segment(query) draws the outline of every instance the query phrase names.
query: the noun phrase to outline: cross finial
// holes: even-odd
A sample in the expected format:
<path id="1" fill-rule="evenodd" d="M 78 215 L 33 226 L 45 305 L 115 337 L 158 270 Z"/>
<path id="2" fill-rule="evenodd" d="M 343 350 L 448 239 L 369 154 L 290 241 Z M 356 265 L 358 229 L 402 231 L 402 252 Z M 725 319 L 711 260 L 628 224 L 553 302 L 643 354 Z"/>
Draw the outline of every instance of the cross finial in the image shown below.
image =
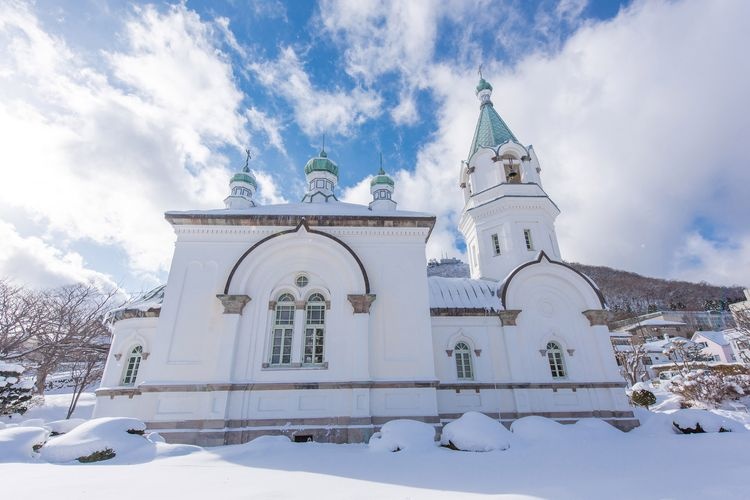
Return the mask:
<path id="1" fill-rule="evenodd" d="M 379 154 L 380 162 L 379 176 L 380 175 L 384 175 L 385 173 L 383 167 L 383 156 L 381 151 Z"/>
<path id="2" fill-rule="evenodd" d="M 243 171 L 249 171 L 249 166 L 248 168 L 249 160 L 252 158 L 250 149 L 245 149 L 246 155 L 246 159 L 245 164 L 243 168 Z"/>
<path id="3" fill-rule="evenodd" d="M 482 71 L 482 66 L 484 65 L 480 64 L 478 70 L 478 72 L 481 80 L 483 78 Z"/>
<path id="4" fill-rule="evenodd" d="M 322 139 L 322 149 L 320 150 L 325 151 L 325 134 L 324 132 Z"/>

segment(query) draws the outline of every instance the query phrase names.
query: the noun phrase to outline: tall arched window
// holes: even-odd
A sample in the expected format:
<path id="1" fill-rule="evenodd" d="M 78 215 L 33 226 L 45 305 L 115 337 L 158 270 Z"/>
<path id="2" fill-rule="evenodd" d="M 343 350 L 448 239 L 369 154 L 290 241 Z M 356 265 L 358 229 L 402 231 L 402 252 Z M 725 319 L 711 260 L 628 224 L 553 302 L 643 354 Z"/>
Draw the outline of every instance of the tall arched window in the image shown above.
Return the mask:
<path id="1" fill-rule="evenodd" d="M 549 342 L 546 347 L 548 360 L 551 372 L 552 378 L 562 378 L 566 377 L 563 355 L 561 347 L 555 342 Z"/>
<path id="2" fill-rule="evenodd" d="M 129 386 L 134 385 L 142 358 L 143 349 L 141 345 L 137 345 L 131 350 L 126 363 L 122 381 L 122 385 Z"/>
<path id="3" fill-rule="evenodd" d="M 308 299 L 306 306 L 305 339 L 304 344 L 303 364 L 323 364 L 325 324 L 325 312 L 326 308 L 325 297 L 319 293 L 314 293 Z"/>
<path id="4" fill-rule="evenodd" d="M 473 380 L 473 372 L 471 351 L 468 345 L 464 342 L 458 342 L 455 346 L 454 353 L 456 364 L 457 374 L 457 378 L 463 380 Z"/>
<path id="5" fill-rule="evenodd" d="M 291 294 L 285 293 L 278 298 L 276 303 L 273 329 L 270 362 L 271 365 L 280 365 L 291 364 L 291 356 L 294 327 L 295 303 L 294 298 Z"/>

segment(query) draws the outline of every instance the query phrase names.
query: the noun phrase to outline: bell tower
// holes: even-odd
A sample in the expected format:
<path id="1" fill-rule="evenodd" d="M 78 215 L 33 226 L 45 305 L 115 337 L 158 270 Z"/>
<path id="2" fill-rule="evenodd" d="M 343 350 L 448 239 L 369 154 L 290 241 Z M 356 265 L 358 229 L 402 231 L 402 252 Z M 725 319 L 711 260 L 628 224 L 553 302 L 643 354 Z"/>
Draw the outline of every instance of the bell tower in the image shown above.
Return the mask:
<path id="1" fill-rule="evenodd" d="M 554 224 L 559 210 L 542 188 L 539 162 L 532 146 L 524 146 L 516 137 L 495 109 L 491 99 L 493 87 L 480 74 L 480 79 L 475 91 L 480 103 L 479 116 L 467 160 L 460 163 L 459 184 L 464 196 L 465 204 L 460 217 L 459 228 L 465 239 L 472 278 L 502 280 L 517 266 L 535 258 L 543 250 L 552 260 L 561 260 Z"/>

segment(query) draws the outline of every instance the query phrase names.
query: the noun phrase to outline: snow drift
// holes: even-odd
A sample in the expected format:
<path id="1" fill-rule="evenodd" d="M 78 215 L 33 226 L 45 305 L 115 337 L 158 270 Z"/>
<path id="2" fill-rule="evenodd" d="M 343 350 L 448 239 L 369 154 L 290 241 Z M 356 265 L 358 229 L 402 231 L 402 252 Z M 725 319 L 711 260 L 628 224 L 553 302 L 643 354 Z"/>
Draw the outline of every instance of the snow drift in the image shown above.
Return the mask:
<path id="1" fill-rule="evenodd" d="M 107 460 L 116 456 L 128 460 L 139 460 L 152 458 L 155 453 L 155 445 L 142 435 L 146 428 L 144 423 L 136 419 L 115 417 L 93 419 L 76 427 L 68 433 L 52 439 L 41 449 L 41 458 L 46 461 L 57 463 L 71 462 L 77 460 L 81 462 Z"/>
<path id="2" fill-rule="evenodd" d="M 464 451 L 486 452 L 496 450 L 504 450 L 509 448 L 512 435 L 502 424 L 482 413 L 476 412 L 467 412 L 458 419 L 445 425 L 441 437 L 441 445 Z"/>
<path id="3" fill-rule="evenodd" d="M 418 421 L 406 419 L 390 421 L 383 425 L 380 431 L 375 433 L 369 441 L 369 448 L 376 451 L 386 451 L 393 452 L 405 450 L 408 451 L 425 450 L 430 449 L 435 447 L 435 428 L 431 425 Z"/>
<path id="4" fill-rule="evenodd" d="M 36 450 L 44 444 L 47 439 L 49 434 L 49 430 L 39 427 L 17 427 L 10 427 L 0 430 L 0 462 L 25 462 L 37 456 Z"/>

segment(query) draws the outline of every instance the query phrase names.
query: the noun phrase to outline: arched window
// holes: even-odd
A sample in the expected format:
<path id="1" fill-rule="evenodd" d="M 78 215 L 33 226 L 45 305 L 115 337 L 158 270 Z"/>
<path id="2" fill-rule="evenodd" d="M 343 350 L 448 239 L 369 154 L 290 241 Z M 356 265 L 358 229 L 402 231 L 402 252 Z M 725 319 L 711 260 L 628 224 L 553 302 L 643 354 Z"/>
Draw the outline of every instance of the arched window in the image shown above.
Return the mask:
<path id="1" fill-rule="evenodd" d="M 549 342 L 546 347 L 547 355 L 552 377 L 555 378 L 562 378 L 566 377 L 563 355 L 561 347 L 555 342 Z"/>
<path id="2" fill-rule="evenodd" d="M 458 342 L 455 346 L 454 353 L 456 364 L 457 374 L 457 378 L 463 380 L 473 380 L 473 372 L 471 352 L 469 346 L 464 342 Z"/>
<path id="3" fill-rule="evenodd" d="M 134 385 L 142 358 L 143 349 L 141 345 L 136 345 L 131 351 L 126 363 L 122 381 L 122 385 L 129 386 Z"/>
<path id="4" fill-rule="evenodd" d="M 325 314 L 326 306 L 325 297 L 319 293 L 314 293 L 308 299 L 306 306 L 305 339 L 304 343 L 303 364 L 323 364 L 325 325 Z"/>
<path id="5" fill-rule="evenodd" d="M 285 293 L 278 298 L 275 308 L 274 325 L 273 324 L 270 363 L 272 365 L 282 365 L 291 363 L 291 354 L 294 326 L 295 304 L 294 298 L 291 294 Z"/>

